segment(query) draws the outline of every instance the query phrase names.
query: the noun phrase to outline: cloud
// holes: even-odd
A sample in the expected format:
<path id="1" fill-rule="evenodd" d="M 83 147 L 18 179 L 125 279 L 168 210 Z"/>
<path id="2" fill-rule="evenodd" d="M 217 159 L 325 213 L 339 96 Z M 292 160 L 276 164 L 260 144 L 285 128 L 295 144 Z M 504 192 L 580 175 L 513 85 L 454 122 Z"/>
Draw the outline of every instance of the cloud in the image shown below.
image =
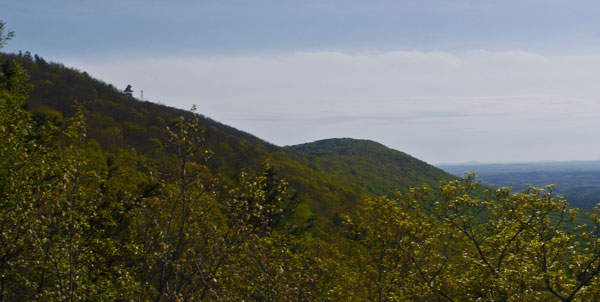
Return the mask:
<path id="1" fill-rule="evenodd" d="M 142 88 L 147 99 L 186 109 L 196 103 L 201 113 L 280 145 L 288 145 L 330 137 L 352 137 L 373 139 L 431 162 L 600 159 L 600 136 L 595 129 L 600 129 L 600 78 L 596 75 L 600 67 L 600 55 L 549 55 L 520 51 L 503 51 L 472 50 L 463 53 L 407 51 L 369 52 L 343 52 L 333 51 L 224 56 L 191 56 L 113 60 L 109 58 L 65 58 L 65 62 L 121 88 L 131 83 L 138 92 Z"/>

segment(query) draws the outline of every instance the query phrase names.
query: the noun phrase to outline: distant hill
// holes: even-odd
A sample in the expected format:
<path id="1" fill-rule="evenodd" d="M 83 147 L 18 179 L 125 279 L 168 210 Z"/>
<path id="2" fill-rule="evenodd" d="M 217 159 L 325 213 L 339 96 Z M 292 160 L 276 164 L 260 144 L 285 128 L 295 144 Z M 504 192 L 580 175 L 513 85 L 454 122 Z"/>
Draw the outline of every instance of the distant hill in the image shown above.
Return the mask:
<path id="1" fill-rule="evenodd" d="M 600 202 L 600 161 L 568 161 L 566 162 L 513 163 L 509 164 L 468 164 L 446 165 L 438 165 L 438 167 L 448 172 L 458 176 L 462 175 L 467 171 L 476 171 L 478 176 L 484 183 L 496 186 L 496 187 L 507 186 L 513 187 L 516 191 L 524 189 L 528 185 L 543 187 L 552 184 L 556 184 L 555 191 L 565 197 L 572 206 L 584 208 L 591 208 Z"/>
<path id="2" fill-rule="evenodd" d="M 353 209 L 368 196 L 391 195 L 397 190 L 406 191 L 410 187 L 427 183 L 434 186 L 441 180 L 455 179 L 451 175 L 406 154 L 371 141 L 348 139 L 332 139 L 294 146 L 280 147 L 264 141 L 252 135 L 223 124 L 199 114 L 201 127 L 204 131 L 206 149 L 212 150 L 215 154 L 208 163 L 211 173 L 219 176 L 226 183 L 233 182 L 241 170 L 257 171 L 267 158 L 291 184 L 298 193 L 298 197 L 317 217 L 328 219 L 339 213 Z M 33 89 L 27 102 L 29 110 L 54 119 L 59 123 L 63 118 L 74 114 L 73 106 L 77 101 L 87 109 L 88 131 L 89 137 L 99 142 L 105 150 L 114 151 L 124 148 L 133 148 L 158 165 L 168 165 L 169 161 L 162 142 L 166 140 L 165 128 L 173 123 L 180 116 L 192 116 L 190 112 L 126 96 L 116 88 L 92 77 L 86 73 L 66 67 L 60 64 L 46 62 L 43 58 L 11 55 L 2 55 L 1 60 L 14 59 L 20 62 L 28 72 Z M 198 100 L 198 109 L 202 112 L 202 100 Z"/>
<path id="3" fill-rule="evenodd" d="M 331 175 L 343 183 L 351 183 L 365 189 L 370 193 L 376 195 L 392 195 L 396 189 L 403 191 L 410 187 L 418 186 L 424 183 L 435 185 L 432 181 L 455 179 L 443 171 L 400 151 L 394 150 L 374 141 L 345 138 L 319 140 L 315 142 L 285 147 L 290 149 L 300 151 L 310 156 L 309 158 L 313 165 L 317 165 L 329 175 Z"/>

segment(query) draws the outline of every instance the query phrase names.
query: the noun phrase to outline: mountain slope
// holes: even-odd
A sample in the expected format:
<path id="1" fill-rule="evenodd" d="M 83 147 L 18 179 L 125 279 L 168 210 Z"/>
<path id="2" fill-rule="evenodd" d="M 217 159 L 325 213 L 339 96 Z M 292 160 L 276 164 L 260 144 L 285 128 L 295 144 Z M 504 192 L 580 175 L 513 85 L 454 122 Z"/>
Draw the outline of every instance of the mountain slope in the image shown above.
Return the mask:
<path id="1" fill-rule="evenodd" d="M 450 175 L 419 160 L 371 141 L 347 139 L 333 139 L 295 146 L 279 147 L 244 132 L 199 115 L 200 127 L 204 130 L 205 147 L 216 154 L 206 163 L 213 175 L 218 175 L 226 183 L 233 183 L 241 170 L 257 171 L 267 158 L 298 192 L 300 201 L 309 207 L 317 216 L 330 218 L 339 213 L 353 209 L 368 196 L 392 195 L 396 190 L 405 191 L 410 187 L 426 183 L 434 185 L 441 180 L 454 179 Z M 179 116 L 192 116 L 190 112 L 128 97 L 112 86 L 91 77 L 86 73 L 71 69 L 55 63 L 48 63 L 41 58 L 22 57 L 11 55 L 3 55 L 2 59 L 15 59 L 23 65 L 30 75 L 30 81 L 34 87 L 27 102 L 30 110 L 54 119 L 59 123 L 65 117 L 73 114 L 76 101 L 87 109 L 88 137 L 98 141 L 105 150 L 114 151 L 124 148 L 133 148 L 157 165 L 169 166 L 169 155 L 165 149 L 166 134 L 165 128 L 175 122 Z M 201 112 L 201 100 L 199 106 Z"/>
<path id="2" fill-rule="evenodd" d="M 370 193 L 376 195 L 391 195 L 396 190 L 404 191 L 408 188 L 427 183 L 435 186 L 439 180 L 448 180 L 455 179 L 443 171 L 402 152 L 388 148 L 380 143 L 368 140 L 360 140 L 348 138 L 338 138 L 321 140 L 315 142 L 286 147 L 292 150 L 300 151 L 310 156 L 313 165 L 318 165 L 326 173 L 345 183 L 352 183 L 364 188 Z"/>

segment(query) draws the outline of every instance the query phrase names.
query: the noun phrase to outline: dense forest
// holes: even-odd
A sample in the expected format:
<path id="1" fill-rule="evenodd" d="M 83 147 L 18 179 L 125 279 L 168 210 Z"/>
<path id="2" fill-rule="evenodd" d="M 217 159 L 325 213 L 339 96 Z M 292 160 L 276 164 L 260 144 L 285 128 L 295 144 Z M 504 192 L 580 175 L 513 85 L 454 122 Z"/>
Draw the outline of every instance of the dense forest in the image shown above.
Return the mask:
<path id="1" fill-rule="evenodd" d="M 222 124 L 204 116 L 196 114 L 203 139 L 204 148 L 211 151 L 212 155 L 206 163 L 207 171 L 229 185 L 233 184 L 241 171 L 257 172 L 268 158 L 278 170 L 298 192 L 298 199 L 304 208 L 311 210 L 318 219 L 328 220 L 343 212 L 355 209 L 365 197 L 384 195 L 392 197 L 397 189 L 406 193 L 409 188 L 425 183 L 434 186 L 441 180 L 451 180 L 455 177 L 406 154 L 367 140 L 336 140 L 317 142 L 302 146 L 278 147 L 249 134 Z M 92 78 L 87 73 L 74 70 L 55 63 L 48 63 L 41 57 L 24 52 L 20 55 L 3 55 L 18 62 L 27 71 L 32 89 L 26 102 L 29 111 L 39 115 L 50 116 L 58 122 L 73 115 L 77 104 L 83 108 L 87 126 L 88 136 L 99 144 L 103 150 L 111 152 L 123 149 L 133 149 L 156 166 L 169 166 L 175 158 L 166 150 L 164 142 L 169 138 L 166 129 L 181 117 L 190 118 L 193 113 L 129 97 L 114 87 Z M 325 150 L 337 144 L 339 149 L 352 149 L 353 154 L 330 156 L 331 150 Z M 198 108 L 202 108 L 201 101 Z"/>
<path id="2" fill-rule="evenodd" d="M 0 301 L 594 301 L 600 299 L 600 218 L 594 209 L 587 225 L 565 229 L 578 212 L 553 193 L 553 188 L 528 188 L 515 194 L 509 189 L 484 187 L 470 174 L 460 180 L 405 154 L 370 141 L 337 139 L 281 148 L 197 114 L 133 99 L 84 73 L 26 54 L 0 56 L 0 194 Z M 9 36 L 0 31 L 0 46 Z"/>

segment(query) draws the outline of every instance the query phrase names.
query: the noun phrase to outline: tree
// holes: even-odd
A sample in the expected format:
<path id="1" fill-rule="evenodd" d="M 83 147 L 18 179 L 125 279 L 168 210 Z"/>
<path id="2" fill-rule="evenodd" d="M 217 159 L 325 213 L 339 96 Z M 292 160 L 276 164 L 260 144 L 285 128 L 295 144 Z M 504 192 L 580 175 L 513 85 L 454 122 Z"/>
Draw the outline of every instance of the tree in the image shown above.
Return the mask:
<path id="1" fill-rule="evenodd" d="M 12 31 L 7 31 L 6 27 L 6 23 L 1 20 L 0 21 L 0 49 L 1 49 L 6 45 L 7 41 L 12 40 L 10 39 L 14 38 L 14 32 Z"/>
<path id="2" fill-rule="evenodd" d="M 308 299 L 319 286 L 313 282 L 317 270 L 305 265 L 306 248 L 312 240 L 306 237 L 303 243 L 290 233 L 289 222 L 297 203 L 296 199 L 287 182 L 279 177 L 274 167 L 267 161 L 260 172 L 252 178 L 245 173 L 240 175 L 240 184 L 230 192 L 231 198 L 224 209 L 230 220 L 230 229 L 236 234 L 234 243 L 236 247 L 231 253 L 227 262 L 227 285 L 230 289 L 229 299 L 235 301 L 243 300 L 258 301 L 290 301 Z M 311 260 L 318 261 L 316 257 Z"/>
<path id="3" fill-rule="evenodd" d="M 27 75 L 19 64 L 8 59 L 0 67 L 0 141 L 0 206 L 0 301 L 29 300 L 108 300 L 129 299 L 132 292 L 128 287 L 136 284 L 124 263 L 127 258 L 125 244 L 113 244 L 122 237 L 111 231 L 117 222 L 114 207 L 108 211 L 100 207 L 111 198 L 102 187 L 105 183 L 101 177 L 107 171 L 105 158 L 99 147 L 86 139 L 82 107 L 73 118 L 65 120 L 64 127 L 53 124 L 50 119 L 35 118 L 23 107 L 31 86 L 26 84 Z"/>
<path id="4" fill-rule="evenodd" d="M 152 233 L 146 232 L 145 237 L 154 238 L 150 241 L 146 241 L 144 249 L 149 251 L 153 258 L 144 260 L 144 270 L 148 275 L 144 280 L 156 280 L 154 297 L 154 301 L 197 300 L 207 297 L 219 299 L 219 293 L 215 288 L 215 277 L 223 262 L 228 235 L 228 229 L 214 194 L 206 189 L 204 183 L 211 178 L 204 164 L 213 153 L 203 148 L 203 138 L 197 115 L 193 114 L 190 118 L 181 117 L 173 124 L 167 128 L 168 140 L 165 144 L 167 150 L 173 157 L 173 166 L 161 180 L 161 194 L 151 201 L 148 206 L 149 210 L 146 214 L 147 226 L 151 226 Z"/>
<path id="5" fill-rule="evenodd" d="M 123 95 L 124 94 L 127 96 L 131 97 L 133 94 L 132 86 L 131 85 L 127 85 L 126 89 L 123 91 Z"/>
<path id="6" fill-rule="evenodd" d="M 461 181 L 442 183 L 439 191 L 427 187 L 415 188 L 405 195 L 399 195 L 393 200 L 382 198 L 370 201 L 362 211 L 347 219 L 346 223 L 354 240 L 364 247 L 365 256 L 361 279 L 371 281 L 366 294 L 371 301 L 390 301 L 410 299 L 425 300 L 440 299 L 446 301 L 530 301 L 537 300 L 584 301 L 597 298 L 599 293 L 596 287 L 600 270 L 600 251 L 598 210 L 591 216 L 592 226 L 582 226 L 577 233 L 568 233 L 562 228 L 565 223 L 573 220 L 576 213 L 562 198 L 553 195 L 552 187 L 541 189 L 532 187 L 520 193 L 512 193 L 510 188 L 482 189 L 470 175 Z"/>
<path id="7" fill-rule="evenodd" d="M 359 267 L 360 275 L 355 286 L 363 291 L 355 294 L 371 301 L 431 300 L 439 295 L 444 296 L 436 281 L 439 273 L 447 264 L 448 248 L 443 246 L 445 240 L 452 238 L 452 233 L 438 226 L 435 221 L 419 210 L 417 203 L 404 200 L 399 194 L 397 199 L 382 197 L 368 200 L 359 213 L 353 217 L 345 216 L 344 223 L 347 229 L 347 235 L 361 245 L 362 251 L 356 259 L 354 266 Z M 440 254 L 433 252 L 441 248 L 444 253 Z"/>
<path id="8" fill-rule="evenodd" d="M 34 184 L 39 184 L 41 180 L 33 164 L 40 161 L 43 154 L 29 138 L 34 135 L 34 127 L 31 115 L 21 107 L 30 88 L 25 84 L 27 77 L 19 65 L 12 61 L 7 61 L 2 64 L 0 72 L 0 140 L 4 143 L 0 144 L 0 277 L 0 301 L 12 298 L 6 292 L 16 285 L 8 281 L 14 278 L 15 269 L 19 267 L 20 255 L 33 243 L 27 233 L 31 223 L 30 216 L 33 211 L 31 203 L 35 195 L 35 189 Z"/>

